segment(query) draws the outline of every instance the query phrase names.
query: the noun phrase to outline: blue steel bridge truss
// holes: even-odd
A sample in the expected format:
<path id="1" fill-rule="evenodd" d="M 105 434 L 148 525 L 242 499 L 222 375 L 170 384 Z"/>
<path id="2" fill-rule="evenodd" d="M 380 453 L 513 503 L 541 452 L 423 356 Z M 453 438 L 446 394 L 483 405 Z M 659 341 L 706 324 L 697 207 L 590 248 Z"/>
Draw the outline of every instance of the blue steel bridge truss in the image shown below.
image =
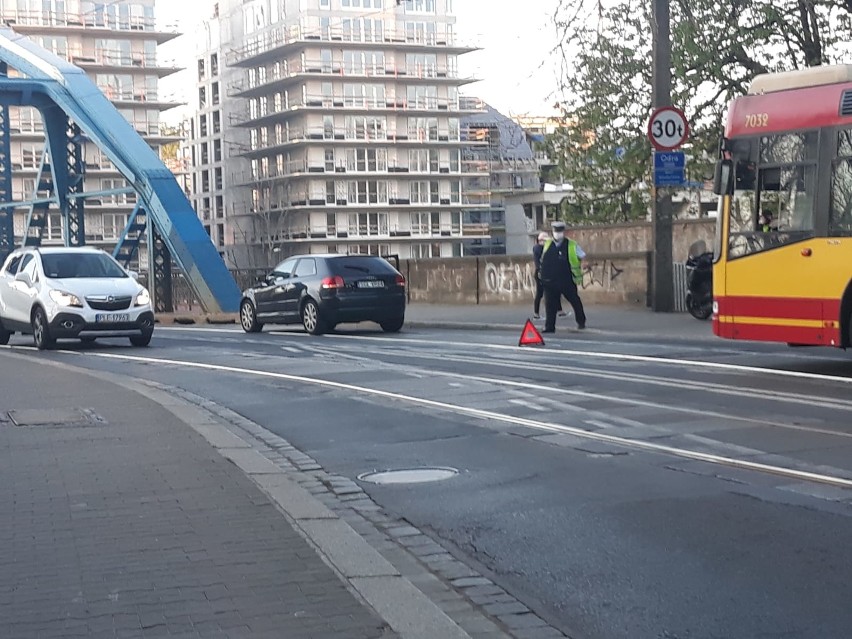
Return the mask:
<path id="1" fill-rule="evenodd" d="M 58 210 L 63 217 L 64 243 L 68 247 L 85 245 L 85 199 L 130 191 L 136 192 L 137 203 L 114 251 L 115 258 L 128 265 L 144 237 L 150 254 L 149 286 L 158 311 L 171 311 L 171 266 L 173 260 L 183 274 L 203 308 L 209 312 L 235 312 L 239 303 L 240 291 L 175 178 L 156 154 L 81 69 L 47 51 L 9 28 L 0 28 L 0 262 L 15 248 L 14 209 L 27 209 L 26 225 L 20 246 L 38 246 L 42 242 L 49 212 Z M 9 111 L 12 106 L 31 106 L 40 110 L 44 123 L 45 145 L 30 200 L 14 201 L 12 186 L 13 167 Z M 85 165 L 82 152 L 85 141 L 93 142 L 127 180 L 129 188 L 109 191 L 84 191 Z M 15 69 L 21 77 L 10 77 L 9 69 Z"/>

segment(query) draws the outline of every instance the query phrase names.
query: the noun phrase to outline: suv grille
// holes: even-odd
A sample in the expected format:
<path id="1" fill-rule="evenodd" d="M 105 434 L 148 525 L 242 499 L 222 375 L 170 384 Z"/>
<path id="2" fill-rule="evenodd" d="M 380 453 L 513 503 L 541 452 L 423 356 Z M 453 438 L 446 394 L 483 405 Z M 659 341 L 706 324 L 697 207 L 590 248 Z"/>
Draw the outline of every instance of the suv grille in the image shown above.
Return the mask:
<path id="1" fill-rule="evenodd" d="M 97 296 L 99 297 L 87 297 L 86 301 L 91 308 L 95 310 L 115 311 L 129 308 L 131 303 L 132 297 L 128 296 L 116 297 Z"/>

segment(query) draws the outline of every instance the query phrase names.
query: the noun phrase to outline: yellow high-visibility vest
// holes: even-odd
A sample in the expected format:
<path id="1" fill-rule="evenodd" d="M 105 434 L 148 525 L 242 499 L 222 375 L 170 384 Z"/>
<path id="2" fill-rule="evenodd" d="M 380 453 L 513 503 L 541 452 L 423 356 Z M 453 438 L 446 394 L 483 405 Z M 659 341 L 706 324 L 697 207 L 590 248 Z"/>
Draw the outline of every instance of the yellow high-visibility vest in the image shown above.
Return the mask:
<path id="1" fill-rule="evenodd" d="M 577 253 L 577 246 L 576 242 L 570 239 L 567 239 L 568 245 L 568 259 L 574 283 L 579 286 L 582 281 L 582 272 L 581 261 Z M 544 256 L 544 255 L 553 243 L 553 238 L 548 238 L 543 245 L 542 256 L 542 261 Z"/>

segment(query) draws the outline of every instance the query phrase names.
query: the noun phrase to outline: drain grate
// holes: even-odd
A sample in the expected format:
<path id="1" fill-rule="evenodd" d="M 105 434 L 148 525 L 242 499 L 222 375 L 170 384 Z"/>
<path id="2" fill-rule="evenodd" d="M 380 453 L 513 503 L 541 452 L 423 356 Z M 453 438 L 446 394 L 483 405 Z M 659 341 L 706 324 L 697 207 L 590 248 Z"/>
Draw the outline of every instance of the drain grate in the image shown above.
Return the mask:
<path id="1" fill-rule="evenodd" d="M 447 467 L 423 467 L 417 468 L 376 471 L 361 474 L 357 477 L 361 481 L 377 484 L 389 485 L 394 484 L 408 484 L 441 481 L 452 478 L 460 472 L 456 469 Z"/>
<path id="2" fill-rule="evenodd" d="M 86 426 L 98 423 L 105 423 L 104 419 L 91 410 L 79 408 L 69 409 L 29 409 L 11 410 L 7 413 L 12 425 L 22 427 L 45 426 L 61 426 L 65 427 Z"/>

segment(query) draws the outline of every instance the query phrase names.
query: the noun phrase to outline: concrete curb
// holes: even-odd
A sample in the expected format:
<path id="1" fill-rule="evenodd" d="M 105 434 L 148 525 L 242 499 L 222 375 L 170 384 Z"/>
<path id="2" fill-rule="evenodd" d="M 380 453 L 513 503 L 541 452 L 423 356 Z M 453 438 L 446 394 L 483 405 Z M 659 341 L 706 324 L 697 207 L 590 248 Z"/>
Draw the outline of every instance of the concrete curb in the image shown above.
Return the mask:
<path id="1" fill-rule="evenodd" d="M 147 383 L 123 376 L 103 373 L 65 363 L 41 361 L 11 352 L 9 356 L 65 369 L 119 386 L 148 398 L 163 407 L 205 439 L 218 453 L 241 469 L 277 507 L 298 532 L 302 535 L 351 590 L 403 639 L 472 639 L 469 635 L 408 579 L 399 574 L 395 567 L 369 544 L 350 526 L 305 489 L 288 478 L 285 471 L 253 448 L 204 409 Z"/>

